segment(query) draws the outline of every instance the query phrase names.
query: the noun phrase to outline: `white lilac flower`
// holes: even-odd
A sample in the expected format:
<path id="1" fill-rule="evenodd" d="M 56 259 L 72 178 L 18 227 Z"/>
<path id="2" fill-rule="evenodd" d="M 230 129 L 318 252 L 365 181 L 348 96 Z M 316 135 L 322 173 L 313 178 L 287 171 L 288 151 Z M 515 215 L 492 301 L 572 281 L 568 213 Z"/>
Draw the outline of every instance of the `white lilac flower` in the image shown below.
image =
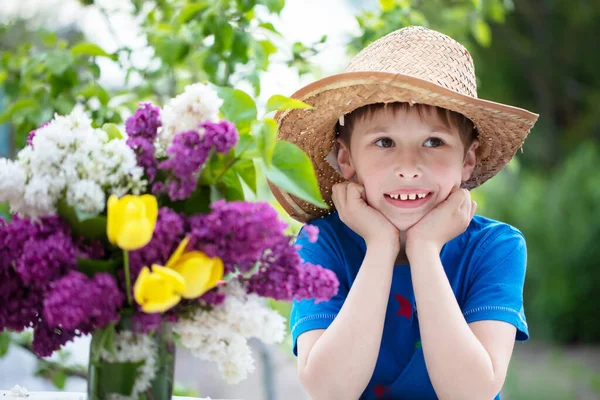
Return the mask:
<path id="1" fill-rule="evenodd" d="M 80 211 L 91 214 L 96 214 L 102 211 L 106 202 L 106 197 L 101 187 L 97 183 L 90 180 L 81 180 L 69 186 L 67 193 L 67 203 L 73 206 Z"/>
<path id="2" fill-rule="evenodd" d="M 116 363 L 137 362 L 144 361 L 144 364 L 138 369 L 138 373 L 130 396 L 125 396 L 118 394 L 112 394 L 108 397 L 113 400 L 133 400 L 138 398 L 139 394 L 145 391 L 150 387 L 155 376 L 156 376 L 158 351 L 157 346 L 150 336 L 142 334 L 135 334 L 130 331 L 123 331 L 115 334 L 113 343 L 114 349 L 114 355 L 105 349 L 102 349 L 101 358 L 110 363 Z"/>
<path id="3" fill-rule="evenodd" d="M 68 116 L 56 116 L 50 123 L 38 129 L 32 141 L 32 146 L 28 146 L 19 152 L 15 161 L 2 161 L 0 173 L 0 200 L 9 202 L 11 211 L 34 218 L 55 213 L 57 202 L 66 194 L 67 203 L 85 212 L 103 212 L 105 204 L 105 193 L 121 196 L 127 193 L 139 194 L 145 190 L 147 182 L 143 180 L 143 169 L 137 165 L 135 152 L 126 144 L 126 139 L 109 140 L 105 131 L 91 127 L 91 121 L 81 109 L 77 108 Z"/>
<path id="4" fill-rule="evenodd" d="M 223 377 L 228 383 L 236 383 L 246 378 L 248 373 L 254 370 L 253 361 L 247 339 L 254 337 L 266 343 L 278 343 L 284 340 L 285 332 L 285 319 L 275 311 L 265 306 L 262 299 L 255 294 L 247 295 L 239 282 L 233 280 L 225 287 L 227 296 L 223 304 L 216 306 L 211 310 L 199 310 L 190 318 L 180 318 L 173 330 L 179 334 L 181 344 L 198 358 L 216 362 Z"/>
<path id="5" fill-rule="evenodd" d="M 210 86 L 200 83 L 190 85 L 186 86 L 183 93 L 172 99 L 165 105 L 161 113 L 162 130 L 159 134 L 159 140 L 163 148 L 167 149 L 172 142 L 176 134 L 182 132 L 192 130 L 198 130 L 198 125 L 202 122 L 208 120 L 213 121 L 217 121 L 219 116 L 219 110 L 223 102 L 215 91 Z"/>
<path id="6" fill-rule="evenodd" d="M 5 158 L 0 158 L 0 202 L 17 203 L 23 196 L 27 177 L 25 171 L 18 165 L 12 161 Z"/>

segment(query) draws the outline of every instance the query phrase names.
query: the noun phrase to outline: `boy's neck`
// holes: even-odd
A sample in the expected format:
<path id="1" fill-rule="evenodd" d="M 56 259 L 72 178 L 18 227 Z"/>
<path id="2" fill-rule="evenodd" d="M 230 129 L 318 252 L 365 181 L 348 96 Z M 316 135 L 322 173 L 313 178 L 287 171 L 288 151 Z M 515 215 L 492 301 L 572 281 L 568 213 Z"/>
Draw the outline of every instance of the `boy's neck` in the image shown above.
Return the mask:
<path id="1" fill-rule="evenodd" d="M 395 265 L 404 265 L 409 264 L 405 249 L 406 237 L 406 232 L 401 230 L 400 235 L 400 249 L 397 256 L 395 263 Z"/>

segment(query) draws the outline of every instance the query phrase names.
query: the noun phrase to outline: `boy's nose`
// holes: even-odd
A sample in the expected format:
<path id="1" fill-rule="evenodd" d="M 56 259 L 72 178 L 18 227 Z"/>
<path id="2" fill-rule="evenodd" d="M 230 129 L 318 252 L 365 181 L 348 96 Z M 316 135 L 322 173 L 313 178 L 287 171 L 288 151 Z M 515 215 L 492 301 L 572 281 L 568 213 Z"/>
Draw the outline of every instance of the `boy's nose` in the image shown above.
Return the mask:
<path id="1" fill-rule="evenodd" d="M 419 174 L 417 173 L 413 173 L 411 172 L 403 173 L 402 172 L 398 174 L 400 176 L 398 177 L 409 179 L 414 179 L 419 177 Z"/>

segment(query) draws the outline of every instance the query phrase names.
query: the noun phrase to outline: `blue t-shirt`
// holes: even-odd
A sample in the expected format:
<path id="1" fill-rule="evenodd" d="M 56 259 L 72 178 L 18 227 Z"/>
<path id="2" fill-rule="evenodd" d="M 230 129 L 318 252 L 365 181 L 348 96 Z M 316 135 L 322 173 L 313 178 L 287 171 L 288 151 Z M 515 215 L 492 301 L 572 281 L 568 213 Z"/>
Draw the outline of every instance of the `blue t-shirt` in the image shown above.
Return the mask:
<path id="1" fill-rule="evenodd" d="M 444 269 L 467 323 L 482 320 L 498 320 L 508 322 L 517 328 L 516 341 L 526 341 L 529 335 L 523 308 L 523 288 L 526 269 L 526 247 L 524 238 L 521 232 L 509 225 L 476 215 L 465 232 L 444 245 L 440 255 Z M 420 340 L 419 324 L 412 284 L 410 266 L 398 265 L 394 269 L 380 349 L 373 376 L 360 399 L 437 399 L 427 372 Z M 364 240 L 343 223 L 335 212 L 309 223 L 319 228 L 319 237 L 316 243 L 310 243 L 305 235 L 300 235 L 296 243 L 301 245 L 300 254 L 303 260 L 333 270 L 340 281 L 339 292 L 329 301 L 315 304 L 313 300 L 294 301 L 290 319 L 290 325 L 293 341 L 293 352 L 297 356 L 297 337 L 308 330 L 328 328 L 341 308 L 358 273 L 366 252 L 366 246 Z"/>

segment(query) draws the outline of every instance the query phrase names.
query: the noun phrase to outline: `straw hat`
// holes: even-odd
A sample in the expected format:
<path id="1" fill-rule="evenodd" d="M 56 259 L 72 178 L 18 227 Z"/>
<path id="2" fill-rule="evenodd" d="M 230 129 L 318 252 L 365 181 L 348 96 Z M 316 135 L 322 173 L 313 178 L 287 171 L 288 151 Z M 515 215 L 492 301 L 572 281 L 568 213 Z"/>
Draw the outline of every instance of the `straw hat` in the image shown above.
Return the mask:
<path id="1" fill-rule="evenodd" d="M 306 222 L 334 210 L 331 194 L 332 186 L 345 180 L 326 159 L 332 150 L 335 140 L 335 128 L 340 118 L 358 108 L 372 103 L 408 102 L 412 104 L 420 103 L 445 108 L 459 113 L 470 119 L 475 125 L 480 143 L 477 153 L 477 163 L 470 178 L 462 187 L 469 189 L 475 188 L 495 175 L 506 165 L 520 148 L 539 115 L 522 109 L 477 98 L 476 79 L 472 57 L 462 45 L 446 35 L 421 27 L 408 27 L 393 32 L 372 43 L 355 56 L 343 73 L 324 78 L 306 86 L 291 96 L 312 105 L 315 109 L 297 109 L 278 112 L 275 117 L 279 126 L 279 138 L 292 142 L 305 151 L 312 160 L 324 201 L 330 206 L 331 210 L 322 209 L 291 195 L 270 182 L 274 195 L 286 211 L 297 221 Z"/>

